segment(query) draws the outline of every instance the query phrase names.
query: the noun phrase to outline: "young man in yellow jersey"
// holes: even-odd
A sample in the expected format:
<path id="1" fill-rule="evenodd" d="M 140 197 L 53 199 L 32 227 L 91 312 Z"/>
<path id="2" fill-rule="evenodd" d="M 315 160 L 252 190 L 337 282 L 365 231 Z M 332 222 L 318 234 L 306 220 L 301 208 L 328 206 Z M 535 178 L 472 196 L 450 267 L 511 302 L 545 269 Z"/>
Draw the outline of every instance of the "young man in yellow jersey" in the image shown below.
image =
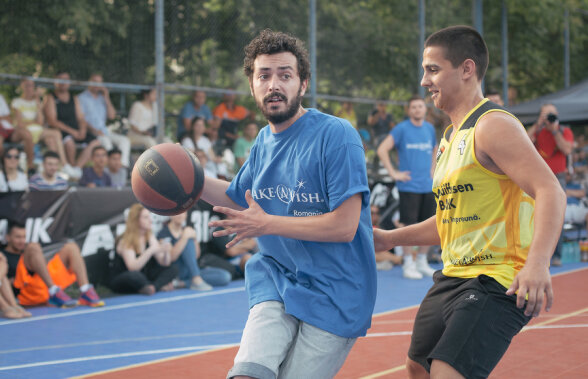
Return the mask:
<path id="1" fill-rule="evenodd" d="M 416 318 L 407 363 L 409 378 L 480 378 L 488 376 L 507 349 L 513 336 L 533 317 L 538 316 L 544 304 L 547 312 L 551 306 L 553 298 L 549 268 L 550 258 L 557 242 L 563 221 L 566 199 L 557 179 L 533 146 L 520 122 L 503 108 L 483 97 L 481 85 L 488 63 L 488 50 L 482 37 L 472 27 L 455 26 L 440 30 L 427 38 L 423 55 L 424 74 L 421 85 L 429 89 L 436 107 L 442 110 L 450 117 L 452 124 L 446 129 L 440 142 L 433 182 L 433 191 L 437 204 L 436 215 L 420 223 L 391 231 L 373 230 L 376 252 L 400 246 L 441 244 L 444 269 L 435 273 L 433 286 L 423 301 Z"/>

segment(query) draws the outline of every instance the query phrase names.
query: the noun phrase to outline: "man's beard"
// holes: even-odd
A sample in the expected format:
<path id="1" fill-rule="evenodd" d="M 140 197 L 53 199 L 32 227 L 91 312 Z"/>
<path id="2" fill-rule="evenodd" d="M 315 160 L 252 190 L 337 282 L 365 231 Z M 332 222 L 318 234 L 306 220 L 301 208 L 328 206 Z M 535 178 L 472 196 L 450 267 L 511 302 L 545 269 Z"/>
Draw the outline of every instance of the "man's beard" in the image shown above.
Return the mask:
<path id="1" fill-rule="evenodd" d="M 297 94 L 295 98 L 290 101 L 281 93 L 277 92 L 273 92 L 269 94 L 264 97 L 261 103 L 257 101 L 257 105 L 260 110 L 264 116 L 270 123 L 275 124 L 280 124 L 290 119 L 295 116 L 299 109 L 302 101 L 301 91 L 302 93 L 302 87 L 300 87 Z M 276 96 L 280 98 L 287 106 L 285 110 L 281 112 L 276 113 L 272 113 L 269 109 L 272 103 L 268 103 L 269 99 Z"/>

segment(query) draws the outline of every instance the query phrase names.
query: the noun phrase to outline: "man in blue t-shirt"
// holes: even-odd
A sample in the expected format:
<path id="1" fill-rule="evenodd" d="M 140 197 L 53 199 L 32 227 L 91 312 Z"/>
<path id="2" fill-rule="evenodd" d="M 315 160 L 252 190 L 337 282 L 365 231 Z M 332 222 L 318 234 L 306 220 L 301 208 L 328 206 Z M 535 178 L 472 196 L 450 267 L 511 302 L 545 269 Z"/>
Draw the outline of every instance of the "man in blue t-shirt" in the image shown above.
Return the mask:
<path id="1" fill-rule="evenodd" d="M 331 378 L 338 372 L 357 337 L 365 335 L 370 325 L 376 294 L 376 272 L 369 204 L 369 193 L 363 147 L 358 134 L 348 121 L 324 114 L 314 109 L 305 109 L 300 105 L 310 77 L 308 54 L 300 40 L 286 34 L 265 30 L 245 48 L 244 66 L 256 104 L 269 122 L 260 132 L 244 165 L 231 183 L 207 177 L 201 198 L 215 206 L 214 210 L 225 214 L 228 218 L 208 223 L 212 227 L 223 227 L 213 236 L 236 235 L 226 246 L 231 247 L 246 238 L 257 237 L 260 251 L 247 262 L 245 276 L 250 312 L 235 363 L 228 376 L 264 378 L 287 377 L 310 377 Z"/>
<path id="2" fill-rule="evenodd" d="M 192 101 L 187 102 L 183 107 L 178 117 L 177 133 L 176 134 L 178 141 L 181 141 L 185 134 L 190 134 L 192 121 L 195 117 L 200 117 L 204 119 L 207 124 L 214 118 L 209 107 L 205 104 L 206 100 L 206 92 L 198 90 L 193 93 Z"/>
<path id="3" fill-rule="evenodd" d="M 377 152 L 379 158 L 391 177 L 395 180 L 399 193 L 400 224 L 409 225 L 425 220 L 434 215 L 436 206 L 432 190 L 432 178 L 434 170 L 433 152 L 437 150 L 436 134 L 433 125 L 425 121 L 426 111 L 425 100 L 418 96 L 414 96 L 408 101 L 408 118 L 394 127 L 378 147 Z M 403 256 L 403 276 L 410 279 L 420 279 L 424 276 L 432 277 L 435 270 L 430 267 L 427 261 L 427 254 L 428 246 L 414 247 L 402 247 L 406 250 Z M 394 169 L 389 154 L 394 147 L 398 153 L 398 170 Z"/>

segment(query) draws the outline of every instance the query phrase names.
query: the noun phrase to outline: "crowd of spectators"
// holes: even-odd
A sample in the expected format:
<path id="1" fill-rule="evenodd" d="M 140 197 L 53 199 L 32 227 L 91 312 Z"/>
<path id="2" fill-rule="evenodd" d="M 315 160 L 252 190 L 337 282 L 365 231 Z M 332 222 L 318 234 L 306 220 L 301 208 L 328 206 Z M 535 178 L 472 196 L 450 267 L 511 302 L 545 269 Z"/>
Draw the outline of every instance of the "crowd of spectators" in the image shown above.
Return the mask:
<path id="1" fill-rule="evenodd" d="M 156 144 L 157 96 L 155 89 L 143 90 L 129 110 L 125 127 L 113 127 L 112 120 L 125 116 L 126 109 L 115 109 L 101 74 L 92 74 L 87 80 L 93 84 L 77 95 L 70 91 L 69 73 L 57 73 L 54 89 L 45 93 L 30 78 L 20 81 L 20 95 L 9 102 L 0 94 L 0 192 L 67 190 L 70 186 L 91 187 L 128 187 L 133 162 L 141 151 Z M 170 219 L 156 237 L 150 233 L 149 212 L 136 204 L 131 209 L 124 234 L 120 238 L 116 247 L 116 276 L 108 285 L 114 292 L 151 294 L 157 291 L 185 287 L 197 290 L 210 290 L 212 286 L 225 285 L 232 279 L 242 277 L 244 264 L 257 248 L 255 240 L 246 241 L 231 249 L 225 247 L 227 241 L 213 238 L 207 244 L 198 244 L 195 230 L 185 224 L 185 215 Z M 236 93 L 229 91 L 216 106 L 209 107 L 206 91 L 195 91 L 178 113 L 176 131 L 166 131 L 165 142 L 177 142 L 194 153 L 200 161 L 207 176 L 230 179 L 246 161 L 259 129 L 254 112 L 239 104 Z M 570 128 L 559 125 L 557 108 L 547 103 L 541 110 L 536 123 L 528 129 L 528 135 L 566 189 L 569 203 L 565 221 L 588 228 L 588 145 L 580 132 L 575 138 Z M 359 117 L 352 102 L 343 102 L 334 110 L 334 114 L 349 121 L 358 131 L 364 143 L 369 176 L 373 174 L 372 183 L 385 179 L 402 184 L 405 179 L 394 174 L 406 174 L 398 164 L 401 145 L 400 134 L 392 132 L 398 123 L 414 122 L 415 117 L 409 111 L 403 120 L 383 102 L 377 102 L 364 118 Z M 31 316 L 9 296 L 0 297 L 0 311 L 6 317 L 14 318 Z M 438 134 L 449 123 L 445 115 L 427 105 L 426 119 Z M 377 253 L 378 268 L 385 270 L 403 262 L 403 257 L 387 251 Z M 430 276 L 430 269 L 423 260 L 426 254 L 423 249 L 418 255 L 427 271 L 413 277 Z M 372 206 L 372 215 L 376 227 L 382 210 Z M 490 100 L 502 105 L 499 93 L 487 93 Z M 0 253 L 0 281 L 5 260 Z M 429 105 L 430 99 L 419 99 L 418 104 Z M 49 281 L 50 295 L 55 296 L 55 289 Z M 559 264 L 559 257 L 556 251 L 553 264 Z M 402 225 L 397 217 L 392 224 Z M 82 285 L 89 289 L 87 279 Z"/>

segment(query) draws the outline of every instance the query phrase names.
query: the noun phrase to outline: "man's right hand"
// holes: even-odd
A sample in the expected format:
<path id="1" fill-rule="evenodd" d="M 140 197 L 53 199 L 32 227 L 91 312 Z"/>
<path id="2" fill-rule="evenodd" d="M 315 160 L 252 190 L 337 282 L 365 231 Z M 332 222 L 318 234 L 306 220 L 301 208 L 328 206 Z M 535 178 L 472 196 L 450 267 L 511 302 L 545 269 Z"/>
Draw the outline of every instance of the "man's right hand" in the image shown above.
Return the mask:
<path id="1" fill-rule="evenodd" d="M 393 176 L 392 176 L 394 180 L 402 182 L 408 181 L 412 180 L 411 179 L 410 171 L 396 171 Z"/>
<path id="2" fill-rule="evenodd" d="M 388 234 L 390 232 L 379 228 L 373 228 L 374 247 L 376 252 L 382 251 L 386 251 L 391 249 L 396 246 L 390 241 Z"/>

